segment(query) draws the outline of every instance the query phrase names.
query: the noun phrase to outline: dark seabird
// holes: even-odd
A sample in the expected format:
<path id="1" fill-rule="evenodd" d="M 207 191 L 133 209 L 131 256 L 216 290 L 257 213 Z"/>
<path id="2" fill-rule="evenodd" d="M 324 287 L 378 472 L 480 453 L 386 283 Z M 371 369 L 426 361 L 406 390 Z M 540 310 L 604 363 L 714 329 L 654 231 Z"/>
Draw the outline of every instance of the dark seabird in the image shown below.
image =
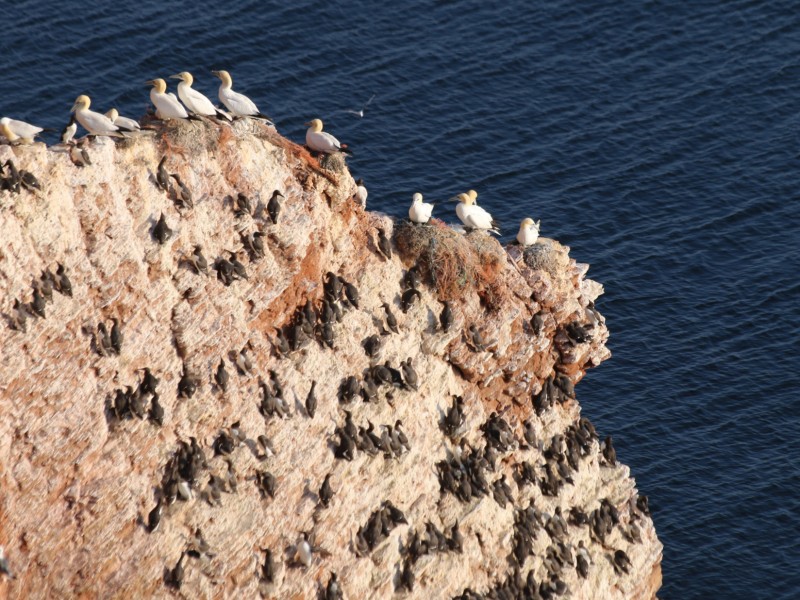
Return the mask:
<path id="1" fill-rule="evenodd" d="M 324 283 L 325 297 L 332 303 L 338 302 L 341 296 L 342 289 L 343 285 L 340 279 L 333 273 L 329 271 L 326 273 Z"/>
<path id="2" fill-rule="evenodd" d="M 222 257 L 218 257 L 215 263 L 214 267 L 217 271 L 218 278 L 222 281 L 225 286 L 229 286 L 235 280 L 234 268 L 231 263 Z"/>
<path id="3" fill-rule="evenodd" d="M 42 295 L 47 302 L 53 302 L 53 288 L 51 280 L 47 276 L 43 270 L 41 280 L 34 280 L 32 284 L 34 289 L 37 289 Z"/>
<path id="4" fill-rule="evenodd" d="M 119 322 L 117 318 L 112 317 L 111 320 L 113 324 L 110 334 L 110 340 L 111 346 L 115 354 L 119 355 L 121 351 L 121 347 L 124 337 L 119 326 Z"/>
<path id="5" fill-rule="evenodd" d="M 163 426 L 164 416 L 164 411 L 163 407 L 159 404 L 159 396 L 154 393 L 151 400 L 151 405 L 149 415 L 149 419 L 160 426 Z"/>
<path id="6" fill-rule="evenodd" d="M 4 574 L 11 579 L 15 578 L 10 568 L 3 546 L 0 546 L 0 574 Z"/>
<path id="7" fill-rule="evenodd" d="M 524 438 L 528 445 L 532 448 L 537 448 L 537 441 L 533 424 L 530 420 L 526 420 L 523 424 L 524 430 Z"/>
<path id="8" fill-rule="evenodd" d="M 449 302 L 445 300 L 444 306 L 439 316 L 439 320 L 443 331 L 448 333 L 453 323 L 454 319 L 451 307 Z"/>
<path id="9" fill-rule="evenodd" d="M 129 396 L 129 407 L 132 414 L 142 420 L 145 418 L 146 414 L 147 397 L 138 390 L 136 390 Z"/>
<path id="10" fill-rule="evenodd" d="M 409 357 L 405 362 L 401 362 L 401 371 L 405 385 L 416 391 L 418 390 L 418 376 L 411 363 L 411 358 Z"/>
<path id="11" fill-rule="evenodd" d="M 66 269 L 61 263 L 57 263 L 56 278 L 55 277 L 56 286 L 56 290 L 62 294 L 67 296 L 72 297 L 72 289 L 71 282 L 66 273 Z"/>
<path id="12" fill-rule="evenodd" d="M 113 349 L 110 338 L 106 326 L 103 322 L 100 322 L 97 327 L 99 335 L 96 338 L 96 345 L 98 352 L 102 357 L 113 353 Z"/>
<path id="13" fill-rule="evenodd" d="M 242 235 L 243 242 L 249 253 L 252 261 L 264 257 L 265 254 L 263 240 L 263 233 L 257 230 L 250 234 Z"/>
<path id="14" fill-rule="evenodd" d="M 283 195 L 279 190 L 275 190 L 272 195 L 267 205 L 267 210 L 269 217 L 273 224 L 277 224 L 279 215 L 281 210 L 281 204 L 279 198 L 285 199 Z"/>
<path id="15" fill-rule="evenodd" d="M 359 308 L 359 297 L 357 288 L 353 284 L 348 282 L 344 282 L 344 289 L 345 295 L 348 301 L 351 305 L 357 309 Z"/>
<path id="16" fill-rule="evenodd" d="M 471 346 L 477 351 L 486 351 L 487 347 L 487 342 L 486 342 L 475 324 L 471 324 L 469 328 L 470 334 L 469 341 L 471 342 Z"/>
<path id="17" fill-rule="evenodd" d="M 41 318 L 46 318 L 45 310 L 46 302 L 44 296 L 39 292 L 38 288 L 33 288 L 33 299 L 31 303 L 31 307 L 35 315 Z"/>
<path id="18" fill-rule="evenodd" d="M 235 210 L 235 215 L 240 217 L 246 214 L 248 215 L 252 215 L 252 209 L 250 201 L 248 197 L 244 194 L 240 192 L 237 195 Z"/>
<path id="19" fill-rule="evenodd" d="M 603 447 L 602 455 L 607 463 L 612 466 L 615 466 L 617 462 L 616 452 L 613 444 L 613 440 L 611 435 L 606 437 Z"/>
<path id="20" fill-rule="evenodd" d="M 621 572 L 628 573 L 631 566 L 631 562 L 629 558 L 626 553 L 622 550 L 616 550 L 612 559 L 612 563 L 617 574 L 620 574 Z"/>
<path id="21" fill-rule="evenodd" d="M 406 589 L 409 593 L 413 591 L 415 576 L 413 571 L 409 560 L 405 560 L 403 569 L 400 575 L 399 589 Z"/>
<path id="22" fill-rule="evenodd" d="M 155 507 L 149 512 L 147 528 L 150 533 L 154 532 L 157 528 L 160 522 L 162 513 L 162 502 L 160 497 Z"/>
<path id="23" fill-rule="evenodd" d="M 419 275 L 416 267 L 413 267 L 405 273 L 403 282 L 407 290 L 408 289 L 416 289 L 419 287 L 420 281 Z"/>
<path id="24" fill-rule="evenodd" d="M 20 193 L 21 179 L 20 173 L 17 169 L 14 162 L 9 158 L 3 166 L 9 170 L 9 174 L 6 180 L 7 184 L 9 190 L 16 193 Z"/>
<path id="25" fill-rule="evenodd" d="M 174 197 L 176 202 L 186 208 L 191 209 L 194 207 L 192 194 L 190 190 L 181 179 L 178 174 L 170 174 L 177 184 L 177 187 L 173 187 Z"/>
<path id="26" fill-rule="evenodd" d="M 275 455 L 276 453 L 273 446 L 271 442 L 267 437 L 267 436 L 262 434 L 258 436 L 257 440 L 262 449 L 264 456 L 259 459 L 264 460 L 269 457 Z"/>
<path id="27" fill-rule="evenodd" d="M 315 414 L 317 406 L 317 399 L 315 393 L 316 381 L 312 381 L 311 387 L 306 398 L 305 402 L 305 406 L 306 412 L 310 418 L 313 418 Z"/>
<path id="28" fill-rule="evenodd" d="M 385 302 L 381 305 L 385 309 L 386 316 L 385 320 L 388 327 L 391 331 L 395 333 L 399 333 L 397 320 L 391 309 L 390 305 Z"/>
<path id="29" fill-rule="evenodd" d="M 264 496 L 269 496 L 270 498 L 274 498 L 276 487 L 276 480 L 274 476 L 267 471 L 258 471 L 256 474 L 256 483 L 258 488 Z"/>
<path id="30" fill-rule="evenodd" d="M 189 375 L 188 370 L 184 367 L 183 372 L 178 384 L 178 397 L 189 398 L 189 399 L 193 396 L 197 389 L 197 383 L 195 379 Z"/>
<path id="31" fill-rule="evenodd" d="M 272 553 L 270 549 L 261 549 L 265 554 L 265 559 L 261 569 L 261 579 L 262 581 L 270 584 L 274 582 L 275 572 L 275 566 L 272 557 Z"/>
<path id="32" fill-rule="evenodd" d="M 169 193 L 171 189 L 171 184 L 169 179 L 169 175 L 165 167 L 166 155 L 160 160 L 157 168 L 156 177 L 157 186 L 167 193 Z"/>
<path id="33" fill-rule="evenodd" d="M 68 123 L 64 128 L 61 133 L 60 140 L 62 144 L 69 144 L 74 137 L 77 131 L 77 125 L 75 115 L 74 113 L 70 115 L 70 119 Z"/>
<path id="34" fill-rule="evenodd" d="M 229 261 L 233 268 L 234 273 L 237 278 L 246 280 L 249 279 L 246 270 L 245 266 L 237 259 L 237 254 L 232 252 Z"/>
<path id="35" fill-rule="evenodd" d="M 225 367 L 224 359 L 221 359 L 215 373 L 215 381 L 217 385 L 225 394 L 227 391 L 229 376 Z"/>
<path id="36" fill-rule="evenodd" d="M 421 293 L 415 288 L 409 288 L 402 294 L 401 299 L 401 308 L 404 313 L 407 313 L 417 299 L 421 297 Z"/>
<path id="37" fill-rule="evenodd" d="M 11 327 L 17 331 L 26 332 L 27 330 L 27 316 L 19 300 L 15 298 L 11 318 Z"/>
<path id="38" fill-rule="evenodd" d="M 183 581 L 184 571 L 183 563 L 186 553 L 186 551 L 182 552 L 180 557 L 174 568 L 168 572 L 168 584 L 176 589 L 180 589 Z"/>
<path id="39" fill-rule="evenodd" d="M 20 170 L 20 182 L 24 188 L 31 192 L 35 190 L 41 190 L 41 185 L 38 180 L 33 174 L 28 171 L 24 170 Z"/>
<path id="40" fill-rule="evenodd" d="M 378 241 L 377 246 L 382 256 L 388 260 L 392 260 L 392 255 L 391 242 L 387 237 L 384 230 L 382 228 L 378 228 Z"/>
<path id="41" fill-rule="evenodd" d="M 539 335 L 543 328 L 544 322 L 543 317 L 541 311 L 533 316 L 531 320 L 531 326 L 533 331 L 535 335 Z"/>
<path id="42" fill-rule="evenodd" d="M 159 219 L 153 229 L 153 236 L 158 242 L 158 243 L 163 245 L 166 241 L 171 236 L 173 232 L 168 226 L 166 222 L 164 214 L 162 212 Z"/>
<path id="43" fill-rule="evenodd" d="M 207 261 L 202 252 L 202 247 L 199 245 L 195 245 L 192 256 L 188 259 L 192 265 L 197 274 L 208 274 L 208 265 Z"/>
<path id="44" fill-rule="evenodd" d="M 342 598 L 340 587 L 337 580 L 337 576 L 335 572 L 331 572 L 329 580 L 325 590 L 324 600 L 341 600 Z"/>
<path id="45" fill-rule="evenodd" d="M 327 508 L 334 494 L 334 492 L 330 484 L 331 474 L 332 473 L 328 473 L 325 477 L 323 482 L 319 490 L 319 495 L 320 503 Z"/>
<path id="46" fill-rule="evenodd" d="M 276 337 L 273 342 L 273 346 L 279 358 L 289 354 L 291 349 L 289 344 L 283 332 L 280 328 L 275 328 Z"/>
<path id="47" fill-rule="evenodd" d="M 373 334 L 365 339 L 362 343 L 366 353 L 370 358 L 376 358 L 380 352 L 382 343 L 379 336 Z"/>
<path id="48" fill-rule="evenodd" d="M 320 329 L 320 336 L 322 343 L 332 350 L 334 347 L 334 333 L 332 325 L 330 322 L 325 322 Z"/>
<path id="49" fill-rule="evenodd" d="M 252 361 L 250 359 L 247 355 L 247 347 L 243 347 L 236 356 L 236 366 L 238 371 L 240 375 L 247 375 L 251 374 L 253 367 Z"/>

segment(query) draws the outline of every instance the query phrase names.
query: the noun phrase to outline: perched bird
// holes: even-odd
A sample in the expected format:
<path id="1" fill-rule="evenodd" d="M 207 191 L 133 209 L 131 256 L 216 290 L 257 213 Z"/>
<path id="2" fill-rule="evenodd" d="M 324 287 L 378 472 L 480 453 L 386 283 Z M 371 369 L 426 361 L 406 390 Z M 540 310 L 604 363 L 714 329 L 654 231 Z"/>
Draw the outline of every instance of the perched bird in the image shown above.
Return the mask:
<path id="1" fill-rule="evenodd" d="M 277 224 L 278 218 L 281 208 L 281 204 L 279 199 L 285 199 L 283 195 L 279 190 L 275 190 L 272 195 L 267 205 L 267 211 L 270 218 L 273 224 Z"/>
<path id="2" fill-rule="evenodd" d="M 366 208 L 366 203 L 368 195 L 367 189 L 364 185 L 363 179 L 359 178 L 356 182 L 356 197 L 363 208 Z"/>
<path id="3" fill-rule="evenodd" d="M 240 217 L 246 214 L 248 215 L 252 215 L 252 207 L 249 198 L 244 194 L 240 192 L 237 195 L 234 212 L 237 217 Z"/>
<path id="4" fill-rule="evenodd" d="M 519 231 L 516 238 L 520 245 L 525 246 L 530 246 L 536 243 L 539 236 L 539 233 L 541 220 L 537 222 L 530 218 L 524 218 L 521 223 Z"/>
<path id="5" fill-rule="evenodd" d="M 457 215 L 464 225 L 467 230 L 471 230 L 476 229 L 489 231 L 496 234 L 500 235 L 499 226 L 489 213 L 481 207 L 477 206 L 475 199 L 468 193 L 462 193 L 457 196 L 459 203 L 456 208 Z"/>
<path id="6" fill-rule="evenodd" d="M 155 507 L 149 512 L 148 519 L 148 523 L 147 528 L 150 533 L 154 532 L 157 528 L 160 522 L 162 513 L 162 502 L 160 497 Z"/>
<path id="7" fill-rule="evenodd" d="M 60 139 L 62 144 L 69 144 L 74 137 L 77 131 L 77 125 L 75 115 L 71 113 L 69 122 L 64 128 L 61 133 Z"/>
<path id="8" fill-rule="evenodd" d="M 328 473 L 325 477 L 323 482 L 319 490 L 319 496 L 320 502 L 324 508 L 328 506 L 334 494 L 333 490 L 330 484 L 331 474 L 332 473 Z"/>
<path id="9" fill-rule="evenodd" d="M 211 101 L 202 93 L 192 88 L 193 80 L 193 76 L 189 73 L 185 71 L 169 77 L 175 79 L 182 81 L 177 85 L 178 96 L 180 100 L 190 113 L 201 116 L 219 116 L 229 121 L 233 119 L 229 114 L 215 107 Z"/>
<path id="10" fill-rule="evenodd" d="M 183 206 L 190 209 L 194 207 L 191 191 L 183 182 L 178 174 L 171 174 L 171 176 L 175 181 L 177 185 L 173 189 L 175 193 L 175 200 Z"/>
<path id="11" fill-rule="evenodd" d="M 312 381 L 312 384 L 305 401 L 305 405 L 306 411 L 309 417 L 313 418 L 315 414 L 317 406 L 317 399 L 315 393 L 316 381 Z"/>
<path id="12" fill-rule="evenodd" d="M 382 228 L 378 228 L 378 241 L 377 245 L 378 249 L 384 258 L 388 260 L 392 260 L 392 253 L 391 242 L 387 237 L 385 232 Z"/>
<path id="13" fill-rule="evenodd" d="M 70 146 L 69 151 L 69 156 L 71 160 L 76 166 L 80 167 L 84 167 L 92 164 L 88 153 L 86 149 L 80 146 L 75 144 Z"/>
<path id="14" fill-rule="evenodd" d="M 110 334 L 110 340 L 111 346 L 115 354 L 119 355 L 121 351 L 121 347 L 123 340 L 123 335 L 120 328 L 118 319 L 112 317 L 111 320 L 113 324 Z"/>
<path id="15" fill-rule="evenodd" d="M 66 269 L 63 264 L 57 262 L 56 279 L 55 277 L 56 286 L 56 290 L 62 294 L 67 296 L 72 297 L 72 289 L 71 282 L 66 272 Z"/>
<path id="16" fill-rule="evenodd" d="M 390 305 L 385 302 L 381 305 L 385 309 L 386 316 L 385 320 L 388 327 L 391 331 L 395 333 L 399 333 L 397 320 L 391 309 Z"/>
<path id="17" fill-rule="evenodd" d="M 454 319 L 453 313 L 449 302 L 445 300 L 444 306 L 439 316 L 440 323 L 443 331 L 448 332 L 453 323 Z"/>
<path id="18" fill-rule="evenodd" d="M 306 145 L 313 151 L 328 154 L 339 152 L 353 154 L 346 145 L 341 144 L 335 137 L 328 133 L 323 131 L 323 122 L 319 119 L 315 119 L 305 124 L 309 128 L 306 133 Z"/>
<path id="19" fill-rule="evenodd" d="M 184 572 L 183 562 L 186 554 L 186 551 L 182 552 L 180 557 L 174 568 L 170 569 L 167 573 L 167 584 L 179 590 L 183 582 Z"/>
<path id="20" fill-rule="evenodd" d="M 136 131 L 140 130 L 140 125 L 136 120 L 120 116 L 116 108 L 110 108 L 105 114 L 112 122 L 119 127 L 122 127 L 131 131 Z"/>
<path id="21" fill-rule="evenodd" d="M 86 95 L 81 95 L 76 100 L 70 112 L 74 112 L 78 123 L 92 135 L 99 136 L 103 136 L 122 137 L 123 132 L 130 131 L 122 126 L 115 125 L 106 115 L 90 110 L 91 102 L 90 98 Z"/>
<path id="22" fill-rule="evenodd" d="M 167 193 L 170 193 L 172 187 L 171 185 L 169 173 L 166 169 L 165 164 L 167 157 L 165 154 L 160 161 L 157 167 L 156 174 L 156 180 L 157 186 Z"/>
<path id="23" fill-rule="evenodd" d="M 14 299 L 13 310 L 11 317 L 11 324 L 12 328 L 18 331 L 25 332 L 27 331 L 27 315 L 22 305 L 18 299 Z"/>
<path id="24" fill-rule="evenodd" d="M 150 98 L 156 109 L 156 117 L 163 120 L 178 119 L 188 119 L 189 115 L 184 107 L 173 93 L 166 92 L 167 86 L 165 80 L 158 78 L 146 82 L 147 85 L 151 85 Z"/>
<path id="25" fill-rule="evenodd" d="M 309 542 L 309 537 L 307 533 L 303 532 L 295 547 L 294 561 L 298 564 L 301 564 L 309 568 L 312 563 L 312 548 Z"/>
<path id="26" fill-rule="evenodd" d="M 162 212 L 158 221 L 153 229 L 153 237 L 157 240 L 159 244 L 163 245 L 173 232 L 168 226 L 166 222 L 164 214 Z"/>
<path id="27" fill-rule="evenodd" d="M 195 270 L 199 274 L 208 274 L 208 265 L 207 261 L 202 252 L 202 247 L 199 245 L 195 245 L 193 253 L 189 260 Z"/>
<path id="28" fill-rule="evenodd" d="M 220 100 L 235 117 L 249 117 L 260 118 L 271 122 L 271 118 L 266 115 L 261 113 L 253 101 L 243 94 L 236 92 L 232 89 L 232 79 L 229 73 L 224 70 L 217 71 L 211 73 L 221 80 L 218 95 Z"/>
<path id="29" fill-rule="evenodd" d="M 215 373 L 215 381 L 217 385 L 223 393 L 226 393 L 227 391 L 229 376 L 225 367 L 224 359 L 221 359 L 219 364 Z"/>
<path id="30" fill-rule="evenodd" d="M 0 133 L 10 142 L 26 143 L 28 144 L 33 143 L 35 137 L 41 133 L 44 129 L 25 122 L 11 119 L 3 116 L 0 120 Z"/>
<path id="31" fill-rule="evenodd" d="M 414 193 L 412 197 L 412 203 L 409 209 L 409 218 L 413 223 L 420 224 L 428 223 L 431 217 L 434 204 L 424 202 L 423 197 L 421 193 Z"/>
<path id="32" fill-rule="evenodd" d="M 413 305 L 417 299 L 421 298 L 421 294 L 418 289 L 414 288 L 409 288 L 402 294 L 401 299 L 401 308 L 404 313 L 407 313 L 408 311 Z"/>

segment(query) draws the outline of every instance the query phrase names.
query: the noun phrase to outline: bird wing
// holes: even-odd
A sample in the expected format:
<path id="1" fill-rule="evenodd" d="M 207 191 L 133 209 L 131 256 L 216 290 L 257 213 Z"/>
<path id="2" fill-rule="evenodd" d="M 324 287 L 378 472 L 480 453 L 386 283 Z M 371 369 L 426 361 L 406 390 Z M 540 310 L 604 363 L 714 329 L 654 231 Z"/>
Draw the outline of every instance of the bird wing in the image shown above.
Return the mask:
<path id="1" fill-rule="evenodd" d="M 8 123 L 9 129 L 18 136 L 22 138 L 32 138 L 44 130 L 43 129 L 22 121 L 10 119 Z"/>
<path id="2" fill-rule="evenodd" d="M 216 115 L 216 109 L 211 101 L 204 95 L 198 91 L 187 86 L 179 86 L 178 91 L 181 100 L 188 109 L 198 115 L 211 116 Z"/>
<path id="3" fill-rule="evenodd" d="M 139 130 L 140 126 L 138 122 L 132 119 L 125 117 L 118 116 L 114 123 L 116 125 L 122 127 L 126 129 L 135 130 Z"/>
<path id="4" fill-rule="evenodd" d="M 109 118 L 102 114 L 86 109 L 88 110 L 79 111 L 76 117 L 83 127 L 92 134 L 99 135 L 108 135 L 117 132 L 118 128 Z"/>
<path id="5" fill-rule="evenodd" d="M 151 99 L 157 110 L 157 116 L 162 119 L 179 118 L 187 118 L 188 114 L 183 106 L 179 102 L 174 93 L 151 93 Z"/>
<path id="6" fill-rule="evenodd" d="M 259 111 L 254 102 L 244 95 L 229 89 L 220 91 L 220 99 L 231 112 L 238 116 L 249 116 L 259 114 Z"/>

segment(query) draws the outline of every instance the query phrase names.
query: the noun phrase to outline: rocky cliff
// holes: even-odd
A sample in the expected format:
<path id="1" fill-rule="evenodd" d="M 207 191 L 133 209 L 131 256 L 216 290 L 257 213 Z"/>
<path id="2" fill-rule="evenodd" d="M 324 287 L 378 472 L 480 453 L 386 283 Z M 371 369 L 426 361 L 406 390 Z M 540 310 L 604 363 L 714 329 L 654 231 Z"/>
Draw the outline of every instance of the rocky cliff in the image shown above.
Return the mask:
<path id="1" fill-rule="evenodd" d="M 661 583 L 661 544 L 629 472 L 581 413 L 573 388 L 588 368 L 608 358 L 607 329 L 593 302 L 603 291 L 557 241 L 542 239 L 532 249 L 506 248 L 479 232 L 463 235 L 437 223 L 416 228 L 361 209 L 350 173 L 335 161 L 322 162 L 266 126 L 241 120 L 230 127 L 198 122 L 169 125 L 133 141 L 94 140 L 86 146 L 92 164 L 78 168 L 64 148 L 0 146 L 0 164 L 8 160 L 39 178 L 42 190 L 0 191 L 0 341 L 0 541 L 14 577 L 0 576 L 0 595 L 13 598 L 133 597 L 338 597 L 352 598 L 405 597 L 518 597 L 653 598 Z M 158 165 L 163 156 L 166 172 L 177 175 L 192 194 L 192 207 L 180 202 L 176 178 L 167 192 L 159 187 Z M 394 242 L 391 259 L 379 253 L 379 228 Z M 267 205 L 275 190 L 283 193 L 276 224 Z M 210 265 L 206 275 L 192 260 L 198 245 Z M 453 318 L 447 330 L 440 322 L 445 300 Z M 158 232 L 161 214 L 169 230 Z"/>

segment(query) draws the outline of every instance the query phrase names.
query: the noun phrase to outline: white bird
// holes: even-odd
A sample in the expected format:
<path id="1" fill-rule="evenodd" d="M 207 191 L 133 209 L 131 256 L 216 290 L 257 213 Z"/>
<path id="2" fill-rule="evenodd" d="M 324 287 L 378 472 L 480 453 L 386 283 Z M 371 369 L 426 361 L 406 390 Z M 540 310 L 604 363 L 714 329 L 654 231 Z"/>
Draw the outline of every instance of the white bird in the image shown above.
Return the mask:
<path id="1" fill-rule="evenodd" d="M 14 120 L 3 116 L 0 120 L 0 132 L 10 142 L 33 143 L 35 137 L 44 130 L 43 129 L 22 121 Z"/>
<path id="2" fill-rule="evenodd" d="M 409 219 L 413 222 L 419 224 L 428 223 L 431 217 L 434 204 L 424 202 L 423 197 L 421 193 L 414 193 L 412 199 L 412 204 L 409 209 Z"/>
<path id="3" fill-rule="evenodd" d="M 323 127 L 323 122 L 319 119 L 314 119 L 304 125 L 309 127 L 306 133 L 306 144 L 311 150 L 328 154 L 336 152 L 343 152 L 349 154 L 353 154 L 346 145 L 342 145 L 335 137 L 328 133 L 322 131 Z"/>
<path id="4" fill-rule="evenodd" d="M 167 85 L 163 79 L 159 78 L 145 82 L 149 85 L 153 86 L 150 92 L 150 99 L 156 109 L 156 117 L 163 120 L 176 119 L 185 119 L 189 118 L 187 111 L 174 94 L 166 92 Z"/>
<path id="5" fill-rule="evenodd" d="M 519 232 L 516 237 L 517 241 L 523 246 L 530 246 L 536 243 L 539 236 L 539 234 L 541 219 L 537 223 L 530 218 L 526 218 L 521 221 Z"/>
<path id="6" fill-rule="evenodd" d="M 356 182 L 357 187 L 356 190 L 356 196 L 360 203 L 362 208 L 366 208 L 366 203 L 368 195 L 368 191 L 364 184 L 363 179 L 359 178 Z"/>
<path id="7" fill-rule="evenodd" d="M 457 196 L 459 203 L 456 209 L 457 215 L 467 229 L 479 229 L 489 231 L 499 235 L 499 226 L 493 219 L 490 213 L 475 204 L 475 198 L 469 193 L 462 193 Z"/>
<path id="8" fill-rule="evenodd" d="M 261 113 L 253 101 L 246 96 L 232 90 L 232 79 L 229 73 L 223 69 L 218 71 L 212 71 L 212 74 L 219 78 L 221 82 L 219 89 L 218 96 L 220 100 L 228 109 L 234 115 L 238 117 L 252 117 L 264 119 L 271 121 L 270 117 Z"/>
<path id="9" fill-rule="evenodd" d="M 193 76 L 188 72 L 184 71 L 169 78 L 181 80 L 177 87 L 179 99 L 190 112 L 202 116 L 221 116 L 229 121 L 233 119 L 229 114 L 215 107 L 208 97 L 191 87 L 193 83 Z"/>
<path id="10" fill-rule="evenodd" d="M 140 126 L 138 122 L 129 118 L 119 116 L 118 110 L 115 108 L 110 108 L 105 114 L 115 125 L 132 131 L 136 131 L 140 130 Z"/>
<path id="11" fill-rule="evenodd" d="M 81 94 L 76 100 L 71 110 L 74 112 L 78 123 L 92 135 L 122 137 L 123 128 L 114 124 L 108 117 L 100 113 L 89 110 L 91 103 L 90 97 Z"/>
<path id="12" fill-rule="evenodd" d="M 377 95 L 373 94 L 363 107 L 357 111 L 349 109 L 344 110 L 344 112 L 360 117 L 358 118 L 363 118 L 366 109 L 371 103 L 376 96 Z"/>
<path id="13" fill-rule="evenodd" d="M 61 144 L 70 144 L 77 131 L 77 126 L 74 114 L 71 114 L 69 124 L 62 130 L 61 137 Z"/>

